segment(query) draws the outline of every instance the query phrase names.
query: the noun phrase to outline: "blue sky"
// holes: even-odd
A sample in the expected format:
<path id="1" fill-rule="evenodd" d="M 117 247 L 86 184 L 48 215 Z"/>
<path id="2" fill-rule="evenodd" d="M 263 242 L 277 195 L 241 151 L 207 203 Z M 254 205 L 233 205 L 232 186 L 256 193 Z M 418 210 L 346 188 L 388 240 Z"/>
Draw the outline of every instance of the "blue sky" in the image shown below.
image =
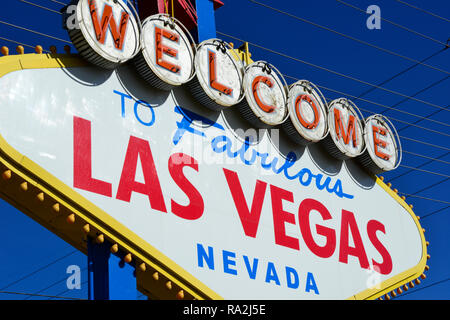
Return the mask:
<path id="1" fill-rule="evenodd" d="M 450 123 L 450 102 L 448 96 L 450 89 L 450 49 L 444 50 L 444 45 L 450 37 L 450 2 L 443 0 L 404 0 L 411 4 L 444 17 L 447 21 L 413 8 L 395 0 L 341 0 L 365 11 L 369 5 L 379 5 L 383 18 L 416 32 L 411 32 L 381 20 L 381 30 L 369 30 L 366 25 L 367 15 L 336 0 L 304 1 L 300 0 L 258 0 L 258 2 L 279 10 L 274 10 L 250 0 L 224 0 L 225 6 L 216 11 L 216 24 L 219 38 L 239 45 L 240 41 L 222 34 L 249 41 L 253 60 L 265 60 L 276 66 L 282 74 L 301 79 L 307 79 L 316 84 L 339 92 L 322 89 L 323 94 L 330 99 L 347 96 L 362 109 L 387 115 L 392 121 L 399 132 L 404 151 L 402 167 L 384 175 L 399 191 L 407 194 L 407 202 L 413 204 L 415 213 L 423 218 L 419 221 L 426 230 L 425 237 L 430 243 L 428 251 L 431 256 L 427 277 L 422 283 L 395 299 L 450 299 L 450 256 L 448 252 L 450 219 L 450 169 L 450 128 L 442 123 Z M 0 290 L 87 299 L 87 257 L 5 202 L 0 201 L 1 222 L 0 227 Z M 69 38 L 63 29 L 60 15 L 19 0 L 3 0 L 0 21 L 40 32 L 58 38 L 53 39 L 0 23 L 0 46 L 7 45 L 12 52 L 16 45 L 7 39 L 34 46 L 39 43 L 45 49 L 54 44 L 61 53 Z M 82 290 L 67 290 L 65 281 L 67 277 L 66 270 L 69 265 L 78 265 L 82 270 Z M 26 0 L 56 11 L 70 0 Z M 0 293 L 0 299 L 50 299 L 45 297 Z M 419 65 L 415 62 L 433 56 L 424 62 L 430 66 Z M 381 86 L 387 90 L 375 88 L 367 83 Z M 31 48 L 26 47 L 26 52 L 33 52 Z M 365 116 L 371 115 L 366 111 L 362 111 Z M 415 98 L 406 100 L 405 95 Z"/>

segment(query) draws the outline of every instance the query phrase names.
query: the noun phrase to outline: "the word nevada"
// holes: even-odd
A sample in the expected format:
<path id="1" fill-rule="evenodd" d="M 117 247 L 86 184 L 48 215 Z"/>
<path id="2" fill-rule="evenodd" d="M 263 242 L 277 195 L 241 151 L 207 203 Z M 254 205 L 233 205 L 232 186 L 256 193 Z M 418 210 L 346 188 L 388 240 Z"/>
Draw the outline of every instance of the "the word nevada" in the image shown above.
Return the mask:
<path id="1" fill-rule="evenodd" d="M 401 162 L 401 147 L 398 135 L 394 127 L 386 117 L 376 114 L 365 119 L 354 103 L 345 98 L 335 99 L 328 104 L 318 87 L 306 80 L 300 80 L 288 86 L 282 75 L 273 65 L 263 61 L 257 61 L 245 66 L 230 44 L 218 39 L 209 39 L 196 45 L 190 34 L 178 20 L 165 14 L 152 15 L 141 23 L 131 3 L 126 4 L 121 0 L 79 0 L 76 9 L 76 20 L 79 27 L 69 30 L 69 35 L 74 45 L 81 55 L 90 62 L 103 68 L 112 69 L 125 62 L 131 60 L 137 71 L 150 85 L 163 90 L 168 90 L 186 84 L 197 101 L 206 107 L 218 111 L 233 107 L 237 108 L 243 117 L 256 127 L 265 128 L 280 126 L 294 142 L 304 145 L 320 141 L 333 157 L 343 160 L 355 157 L 364 168 L 375 174 L 395 169 Z"/>

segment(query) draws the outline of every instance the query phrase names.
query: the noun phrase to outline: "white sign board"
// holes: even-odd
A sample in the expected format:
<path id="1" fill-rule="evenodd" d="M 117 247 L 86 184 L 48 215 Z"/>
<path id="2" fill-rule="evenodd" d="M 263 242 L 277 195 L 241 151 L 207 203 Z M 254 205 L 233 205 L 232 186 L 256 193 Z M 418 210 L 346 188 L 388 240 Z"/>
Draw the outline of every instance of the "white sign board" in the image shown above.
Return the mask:
<path id="1" fill-rule="evenodd" d="M 424 239 L 417 220 L 393 192 L 387 192 L 382 182 L 378 183 L 351 160 L 345 161 L 333 159 L 318 143 L 303 147 L 291 142 L 283 131 L 278 129 L 253 129 L 234 107 L 215 112 L 199 105 L 184 86 L 165 92 L 151 88 L 130 67 L 122 66 L 114 71 L 105 71 L 92 67 L 23 70 L 9 73 L 0 78 L 0 133 L 7 144 L 54 176 L 143 240 L 219 295 L 227 299 L 346 299 L 377 286 L 384 288 L 391 279 L 401 282 L 424 261 Z"/>

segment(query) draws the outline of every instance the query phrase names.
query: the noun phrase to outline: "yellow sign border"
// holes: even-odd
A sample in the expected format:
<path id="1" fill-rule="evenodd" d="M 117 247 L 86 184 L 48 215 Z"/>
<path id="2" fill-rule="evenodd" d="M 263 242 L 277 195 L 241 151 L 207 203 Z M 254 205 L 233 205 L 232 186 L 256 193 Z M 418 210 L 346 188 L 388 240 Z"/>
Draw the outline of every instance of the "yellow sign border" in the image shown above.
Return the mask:
<path id="1" fill-rule="evenodd" d="M 224 299 L 155 248 L 140 238 L 127 228 L 65 184 L 10 146 L 0 134 L 0 168 L 3 178 L 0 183 L 0 195 L 6 200 L 69 243 L 84 253 L 87 253 L 86 238 L 104 236 L 113 244 L 118 244 L 122 253 L 131 254 L 136 268 L 138 288 L 150 297 L 166 299 Z M 376 299 L 421 276 L 426 265 L 427 254 L 425 237 L 417 217 L 405 201 L 379 178 L 374 176 L 377 183 L 393 198 L 404 207 L 414 220 L 421 236 L 422 248 L 422 257 L 418 265 L 395 276 L 381 283 L 379 288 L 367 289 L 347 299 Z M 21 54 L 23 55 L 5 56 L 0 58 L 0 78 L 11 72 L 30 69 L 82 67 L 90 65 L 76 56 L 65 54 Z"/>

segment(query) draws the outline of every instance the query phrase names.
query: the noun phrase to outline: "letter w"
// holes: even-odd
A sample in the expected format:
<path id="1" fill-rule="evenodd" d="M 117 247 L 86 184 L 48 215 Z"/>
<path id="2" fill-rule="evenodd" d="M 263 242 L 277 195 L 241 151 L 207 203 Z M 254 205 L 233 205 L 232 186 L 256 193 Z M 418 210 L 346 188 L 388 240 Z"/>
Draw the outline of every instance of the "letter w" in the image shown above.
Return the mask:
<path id="1" fill-rule="evenodd" d="M 237 174 L 238 173 L 225 169 L 223 169 L 236 207 L 245 233 L 247 236 L 255 238 L 257 232 L 267 184 L 263 181 L 257 180 L 254 193 L 251 209 L 250 212 Z"/>
<path id="2" fill-rule="evenodd" d="M 122 11 L 119 28 L 117 28 L 112 9 L 110 5 L 105 4 L 102 16 L 100 22 L 97 12 L 97 6 L 95 0 L 89 0 L 89 5 L 90 13 L 96 36 L 97 40 L 102 44 L 104 44 L 107 32 L 108 26 L 113 37 L 114 44 L 117 49 L 122 50 L 123 45 L 129 17 L 128 13 Z"/>

